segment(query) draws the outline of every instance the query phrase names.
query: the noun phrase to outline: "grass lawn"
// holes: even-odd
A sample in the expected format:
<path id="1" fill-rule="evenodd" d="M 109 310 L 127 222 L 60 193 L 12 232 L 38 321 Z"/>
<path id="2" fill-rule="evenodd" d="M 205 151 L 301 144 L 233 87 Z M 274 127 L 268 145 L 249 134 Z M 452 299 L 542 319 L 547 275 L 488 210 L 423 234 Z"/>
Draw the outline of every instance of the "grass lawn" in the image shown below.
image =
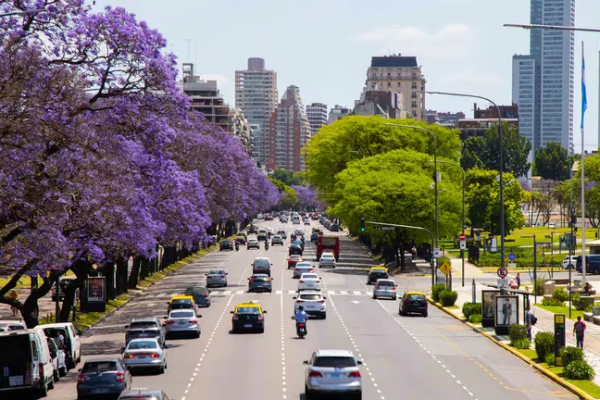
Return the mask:
<path id="1" fill-rule="evenodd" d="M 600 398 L 600 387 L 594 383 L 590 381 L 584 380 L 576 380 L 566 379 L 564 376 L 564 367 L 556 367 L 550 366 L 546 363 L 538 363 L 537 356 L 535 350 L 527 349 L 526 350 L 520 349 L 515 349 L 517 351 L 546 369 L 583 391 L 593 398 Z"/>
<path id="2" fill-rule="evenodd" d="M 568 317 L 569 313 L 569 309 L 568 306 L 545 306 L 541 304 L 536 304 L 538 305 L 536 306 L 556 314 L 564 314 Z M 579 315 L 583 320 L 583 317 L 584 311 L 577 310 L 573 308 L 571 310 L 571 320 L 576 320 Z"/>

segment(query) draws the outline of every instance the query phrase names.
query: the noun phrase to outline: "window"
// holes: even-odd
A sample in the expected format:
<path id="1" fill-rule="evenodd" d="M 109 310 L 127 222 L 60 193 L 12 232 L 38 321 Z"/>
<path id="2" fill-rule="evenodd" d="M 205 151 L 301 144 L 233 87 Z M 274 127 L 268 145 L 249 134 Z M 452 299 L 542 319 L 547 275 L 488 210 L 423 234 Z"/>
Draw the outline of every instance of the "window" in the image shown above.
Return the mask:
<path id="1" fill-rule="evenodd" d="M 417 98 L 417 94 L 414 90 L 411 95 L 411 99 L 412 98 L 416 99 Z"/>
<path id="2" fill-rule="evenodd" d="M 314 362 L 314 366 L 319 367 L 345 368 L 350 367 L 354 367 L 357 365 L 355 359 L 352 357 L 330 357 L 322 356 L 316 358 Z"/>
<path id="3" fill-rule="evenodd" d="M 413 89 L 417 89 L 417 84 L 416 82 L 412 82 L 411 88 Z"/>
<path id="4" fill-rule="evenodd" d="M 412 108 L 416 108 L 417 106 L 417 102 L 416 101 L 412 101 L 412 105 L 411 103 Z"/>

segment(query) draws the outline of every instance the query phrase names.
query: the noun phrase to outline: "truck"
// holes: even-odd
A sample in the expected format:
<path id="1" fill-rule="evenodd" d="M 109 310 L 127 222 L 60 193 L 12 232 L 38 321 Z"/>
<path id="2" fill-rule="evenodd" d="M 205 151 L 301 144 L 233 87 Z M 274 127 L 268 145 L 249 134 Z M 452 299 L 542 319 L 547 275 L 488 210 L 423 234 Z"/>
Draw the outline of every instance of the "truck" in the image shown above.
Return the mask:
<path id="1" fill-rule="evenodd" d="M 317 244 L 317 261 L 319 260 L 324 250 L 332 250 L 337 263 L 339 260 L 339 237 L 335 236 L 325 236 L 321 235 L 318 239 Z"/>

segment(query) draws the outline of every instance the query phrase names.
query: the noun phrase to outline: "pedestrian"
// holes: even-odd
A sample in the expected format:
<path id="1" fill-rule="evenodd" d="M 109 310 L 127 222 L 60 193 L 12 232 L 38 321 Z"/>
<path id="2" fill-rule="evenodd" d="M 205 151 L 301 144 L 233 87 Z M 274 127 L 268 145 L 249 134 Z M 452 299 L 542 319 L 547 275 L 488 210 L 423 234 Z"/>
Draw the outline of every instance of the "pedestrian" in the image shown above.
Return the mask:
<path id="1" fill-rule="evenodd" d="M 589 282 L 586 282 L 584 286 L 584 293 L 587 297 L 588 296 L 590 295 L 591 285 Z"/>
<path id="2" fill-rule="evenodd" d="M 577 321 L 574 325 L 573 334 L 576 338 L 577 347 L 583 349 L 584 334 L 586 329 L 586 325 L 584 321 L 581 320 L 581 316 L 577 316 Z"/>
<path id="3" fill-rule="evenodd" d="M 521 280 L 520 273 L 517 273 L 516 280 L 517 285 L 517 289 L 519 289 L 521 284 Z"/>
<path id="4" fill-rule="evenodd" d="M 531 313 L 529 306 L 526 306 L 525 311 L 525 325 L 527 329 L 527 336 L 530 341 L 532 340 L 532 329 L 533 325 L 537 322 L 537 318 Z"/>
<path id="5" fill-rule="evenodd" d="M 13 302 L 17 302 L 19 298 L 19 296 L 15 289 L 11 289 L 9 292 L 8 296 Z M 13 317 L 16 317 L 18 314 L 18 308 L 13 305 L 11 305 L 11 313 Z"/>

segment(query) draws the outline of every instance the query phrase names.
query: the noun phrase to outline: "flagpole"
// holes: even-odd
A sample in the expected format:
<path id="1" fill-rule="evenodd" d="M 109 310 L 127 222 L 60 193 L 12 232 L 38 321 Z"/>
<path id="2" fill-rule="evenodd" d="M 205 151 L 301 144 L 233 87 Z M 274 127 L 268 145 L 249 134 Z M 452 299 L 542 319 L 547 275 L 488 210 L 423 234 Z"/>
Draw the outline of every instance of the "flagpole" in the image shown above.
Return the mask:
<path id="1" fill-rule="evenodd" d="M 587 99 L 585 77 L 585 66 L 584 47 L 584 43 L 582 40 L 582 105 L 581 128 L 581 142 L 582 140 L 581 149 L 581 189 L 582 197 L 581 195 L 582 227 L 581 231 L 582 233 L 582 282 L 586 282 L 586 272 L 587 267 L 586 260 L 586 233 L 585 229 L 586 225 L 585 202 L 585 182 L 584 165 L 585 151 L 584 128 L 584 117 L 587 106 Z"/>

